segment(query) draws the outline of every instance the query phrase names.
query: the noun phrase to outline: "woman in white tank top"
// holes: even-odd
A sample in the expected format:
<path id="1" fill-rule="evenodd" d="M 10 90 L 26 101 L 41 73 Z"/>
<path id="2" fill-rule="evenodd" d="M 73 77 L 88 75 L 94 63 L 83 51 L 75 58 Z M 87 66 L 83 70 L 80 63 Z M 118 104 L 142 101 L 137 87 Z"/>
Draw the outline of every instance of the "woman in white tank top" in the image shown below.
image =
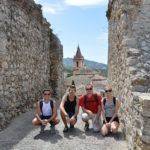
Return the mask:
<path id="1" fill-rule="evenodd" d="M 52 116 L 52 109 L 50 103 L 50 101 L 46 102 L 43 98 L 42 114 L 44 116 Z"/>
<path id="2" fill-rule="evenodd" d="M 51 130 L 53 130 L 55 125 L 59 123 L 59 120 L 55 117 L 57 117 L 57 111 L 55 103 L 51 98 L 51 95 L 52 91 L 50 90 L 44 90 L 43 93 L 43 100 L 38 102 L 37 104 L 36 113 L 36 117 L 33 119 L 32 124 L 35 125 L 41 125 L 41 132 L 43 132 L 46 125 L 51 124 Z"/>

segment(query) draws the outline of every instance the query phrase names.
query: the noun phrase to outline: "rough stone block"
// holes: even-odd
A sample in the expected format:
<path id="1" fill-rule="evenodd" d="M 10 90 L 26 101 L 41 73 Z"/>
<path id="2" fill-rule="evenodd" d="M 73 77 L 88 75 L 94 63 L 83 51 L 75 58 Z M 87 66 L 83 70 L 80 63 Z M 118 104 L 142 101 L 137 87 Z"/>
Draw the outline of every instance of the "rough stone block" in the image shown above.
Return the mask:
<path id="1" fill-rule="evenodd" d="M 142 141 L 145 143 L 150 144 L 150 136 L 144 135 L 142 137 Z"/>
<path id="2" fill-rule="evenodd" d="M 148 0 L 144 0 L 143 3 L 145 5 L 150 5 L 150 1 Z"/>

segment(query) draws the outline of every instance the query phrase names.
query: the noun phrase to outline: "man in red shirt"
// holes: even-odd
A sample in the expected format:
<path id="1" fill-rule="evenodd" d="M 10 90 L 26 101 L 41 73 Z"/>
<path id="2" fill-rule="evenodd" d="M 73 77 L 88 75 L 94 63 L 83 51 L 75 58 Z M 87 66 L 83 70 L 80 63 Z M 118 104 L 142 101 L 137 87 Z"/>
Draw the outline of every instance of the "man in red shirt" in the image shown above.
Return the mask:
<path id="1" fill-rule="evenodd" d="M 86 94 L 80 97 L 79 100 L 79 106 L 81 106 L 83 111 L 82 115 L 82 119 L 85 123 L 85 125 L 84 130 L 87 131 L 89 130 L 89 119 L 92 119 L 93 129 L 96 132 L 100 131 L 100 125 L 101 127 L 100 123 L 101 109 L 102 111 L 101 107 L 101 103 L 102 97 L 99 95 L 95 93 L 93 93 L 93 86 L 91 84 L 87 84 L 89 85 L 86 85 L 85 90 L 86 88 Z"/>

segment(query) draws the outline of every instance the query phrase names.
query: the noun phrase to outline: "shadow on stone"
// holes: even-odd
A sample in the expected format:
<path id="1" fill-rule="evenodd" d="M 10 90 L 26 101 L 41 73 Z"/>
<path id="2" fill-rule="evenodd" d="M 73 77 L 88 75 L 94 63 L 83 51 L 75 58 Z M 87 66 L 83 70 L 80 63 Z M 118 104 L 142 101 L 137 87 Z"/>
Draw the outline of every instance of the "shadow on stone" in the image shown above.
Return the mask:
<path id="1" fill-rule="evenodd" d="M 67 133 L 64 133 L 64 137 L 71 140 L 72 139 L 74 138 L 72 137 L 77 137 L 81 139 L 85 139 L 86 137 L 84 134 L 83 136 L 84 132 L 78 128 L 73 128 L 75 129 L 69 129 Z"/>
<path id="2" fill-rule="evenodd" d="M 103 139 L 102 135 L 101 135 L 100 131 L 98 132 L 94 132 L 92 128 L 90 128 L 89 131 L 85 131 L 85 135 L 88 136 L 93 136 L 97 138 L 98 139 Z"/>
<path id="3" fill-rule="evenodd" d="M 110 133 L 105 137 L 112 137 L 117 141 L 124 141 L 125 140 L 124 136 L 122 132 L 118 131 L 118 132 L 114 134 Z"/>
<path id="4" fill-rule="evenodd" d="M 46 130 L 42 133 L 37 134 L 34 138 L 36 140 L 40 139 L 44 141 L 50 141 L 52 143 L 57 143 L 58 141 L 59 140 L 63 138 L 59 133 L 57 129 L 56 132 L 57 133 L 51 133 L 50 130 Z"/>
<path id="5" fill-rule="evenodd" d="M 32 122 L 32 119 L 34 115 L 33 116 L 33 111 L 29 111 L 17 117 L 13 120 L 12 121 L 6 129 L 0 132 L 0 150 L 6 150 L 10 149 L 25 137 L 30 133 L 28 132 L 31 132 L 34 128 L 31 122 Z"/>

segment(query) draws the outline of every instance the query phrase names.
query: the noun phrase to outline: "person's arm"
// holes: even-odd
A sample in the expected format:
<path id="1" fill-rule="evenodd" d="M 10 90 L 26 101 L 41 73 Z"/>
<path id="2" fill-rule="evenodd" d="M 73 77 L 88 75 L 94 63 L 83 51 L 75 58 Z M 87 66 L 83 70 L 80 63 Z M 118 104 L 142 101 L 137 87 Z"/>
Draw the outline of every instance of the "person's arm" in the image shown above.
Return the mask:
<path id="1" fill-rule="evenodd" d="M 53 100 L 53 105 L 52 116 L 51 116 L 49 120 L 48 118 L 48 122 L 49 122 L 54 119 L 57 115 L 57 111 L 56 104 Z"/>
<path id="2" fill-rule="evenodd" d="M 41 112 L 40 107 L 40 103 L 39 100 L 36 104 L 35 116 L 36 116 L 38 120 L 42 123 L 42 121 L 40 117 Z"/>
<path id="3" fill-rule="evenodd" d="M 120 103 L 118 99 L 116 99 L 115 112 L 113 116 L 109 122 L 111 122 L 109 123 L 113 122 L 114 118 L 117 117 L 119 108 L 120 107 Z"/>
<path id="4" fill-rule="evenodd" d="M 64 95 L 61 102 L 60 106 L 60 110 L 64 113 L 62 114 L 65 114 L 65 116 L 69 116 L 68 115 L 64 107 L 65 102 L 67 97 L 67 95 Z"/>
<path id="5" fill-rule="evenodd" d="M 98 110 L 97 114 L 100 115 L 102 111 L 101 105 L 98 105 Z"/>
<path id="6" fill-rule="evenodd" d="M 77 116 L 79 113 L 79 106 L 80 108 L 79 104 L 79 100 L 78 99 L 75 110 L 75 115 L 74 113 L 73 117 L 77 117 Z"/>
<path id="7" fill-rule="evenodd" d="M 83 112 L 84 112 L 91 116 L 93 115 L 93 112 L 89 110 L 84 108 L 83 106 L 82 108 Z"/>
<path id="8" fill-rule="evenodd" d="M 98 110 L 97 114 L 100 115 L 102 111 L 102 97 L 101 96 L 97 94 L 98 96 Z"/>
<path id="9" fill-rule="evenodd" d="M 104 103 L 103 105 L 104 97 L 101 102 L 101 110 L 102 114 L 101 112 L 104 122 L 107 123 L 105 114 Z"/>
<path id="10" fill-rule="evenodd" d="M 104 105 L 102 103 L 102 116 L 105 123 L 107 123 L 106 117 L 105 114 Z"/>

